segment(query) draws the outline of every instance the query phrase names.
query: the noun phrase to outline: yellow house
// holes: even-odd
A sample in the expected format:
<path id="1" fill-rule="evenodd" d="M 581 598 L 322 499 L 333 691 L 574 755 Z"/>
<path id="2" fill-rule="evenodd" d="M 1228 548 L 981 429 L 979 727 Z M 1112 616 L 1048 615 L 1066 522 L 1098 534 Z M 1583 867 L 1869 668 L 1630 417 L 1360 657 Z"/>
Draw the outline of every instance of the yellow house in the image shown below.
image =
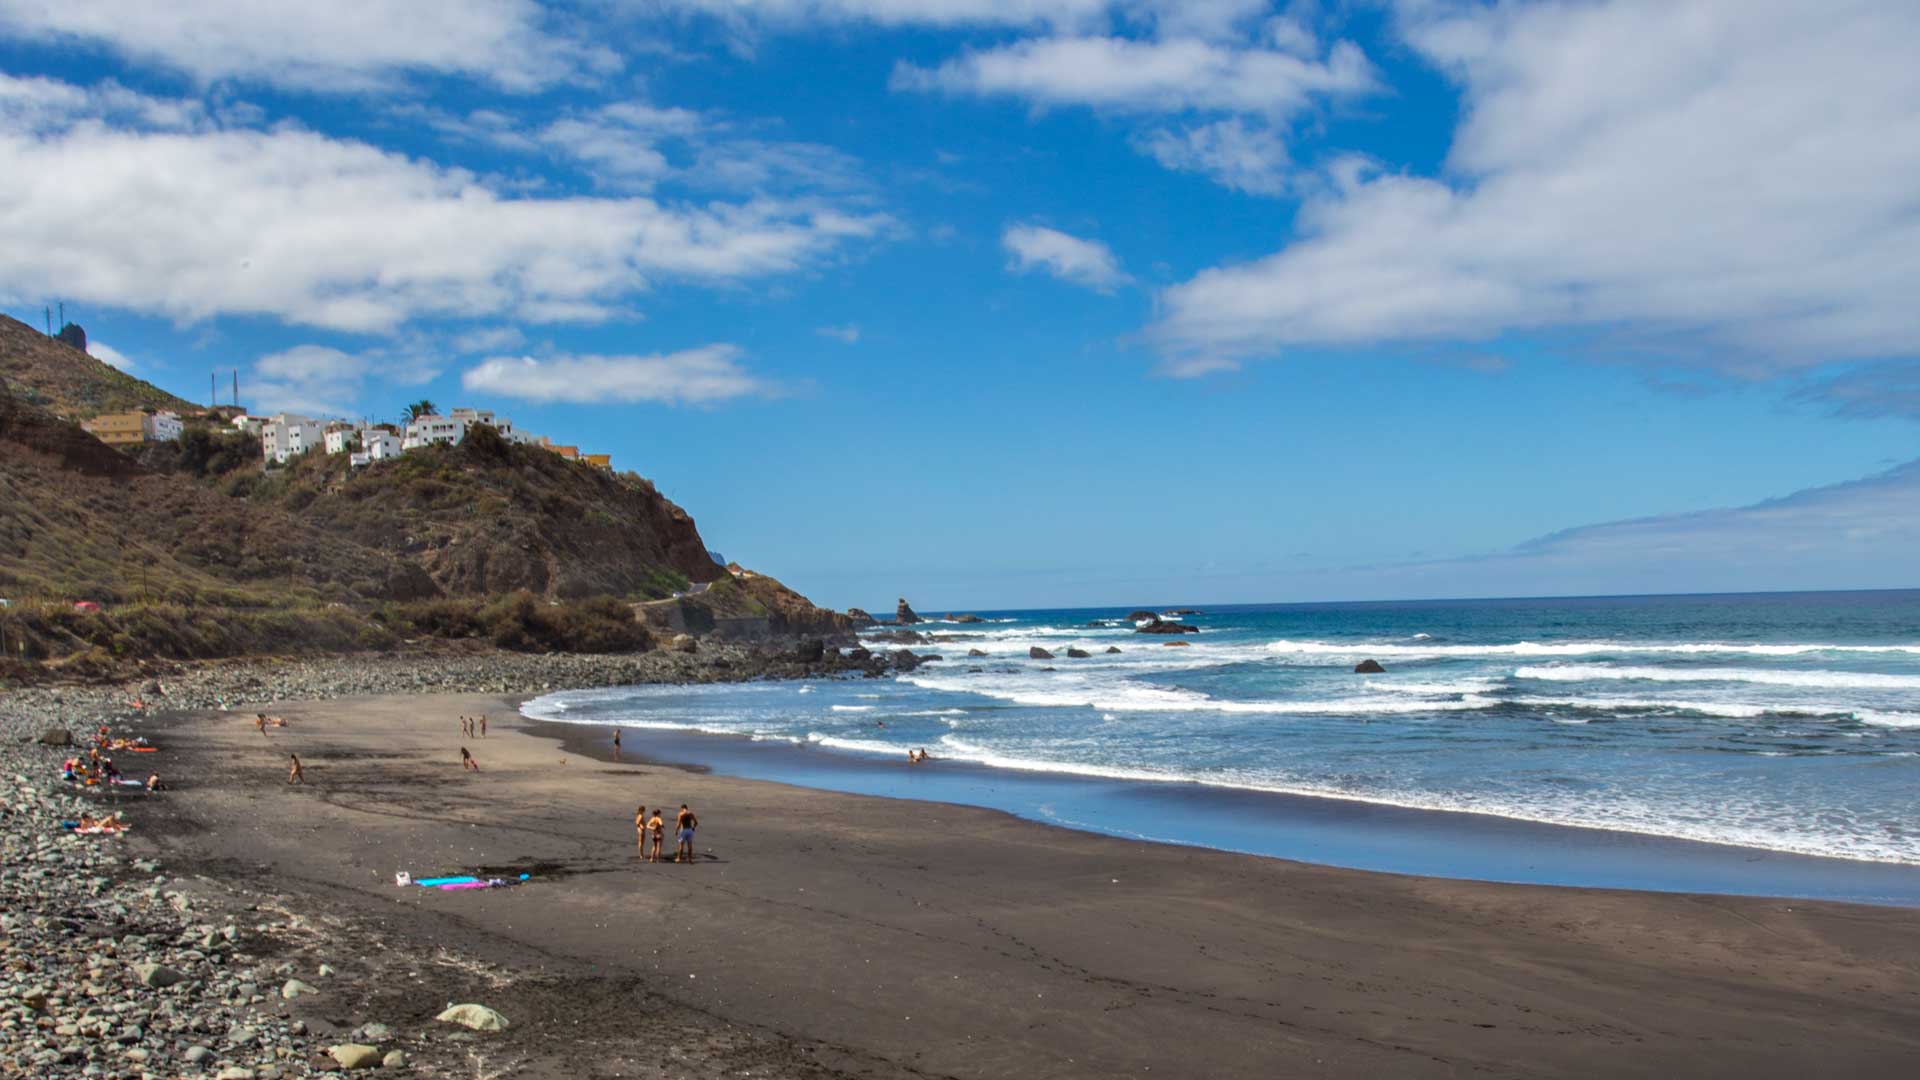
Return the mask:
<path id="1" fill-rule="evenodd" d="M 611 470 L 610 454 L 587 454 L 581 455 L 580 459 L 590 465 Z"/>
<path id="2" fill-rule="evenodd" d="M 573 460 L 579 457 L 577 446 L 567 445 L 549 444 L 548 449 L 567 460 Z"/>
<path id="3" fill-rule="evenodd" d="M 105 414 L 82 423 L 82 427 L 101 441 L 112 446 L 132 445 L 144 442 L 147 436 L 146 415 L 138 410 L 123 413 Z"/>

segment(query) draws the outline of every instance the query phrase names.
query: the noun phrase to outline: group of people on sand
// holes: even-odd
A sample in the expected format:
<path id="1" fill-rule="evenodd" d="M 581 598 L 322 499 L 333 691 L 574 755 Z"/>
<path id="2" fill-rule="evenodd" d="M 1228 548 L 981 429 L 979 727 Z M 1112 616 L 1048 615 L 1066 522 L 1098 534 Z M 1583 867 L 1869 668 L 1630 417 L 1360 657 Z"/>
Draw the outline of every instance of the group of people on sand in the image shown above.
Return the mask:
<path id="1" fill-rule="evenodd" d="M 909 765 L 916 765 L 930 762 L 932 759 L 929 753 L 923 748 L 909 749 L 908 755 Z"/>
<path id="2" fill-rule="evenodd" d="M 664 808 L 655 808 L 650 816 L 647 808 L 643 805 L 638 810 L 635 817 L 640 855 L 649 862 L 663 862 L 662 852 L 665 829 L 665 821 L 662 815 Z M 686 804 L 681 804 L 675 819 L 676 852 L 673 862 L 694 862 L 694 835 L 699 823 L 697 817 Z"/>
<path id="3" fill-rule="evenodd" d="M 460 717 L 462 736 L 468 738 L 485 738 L 487 730 L 487 717 L 483 714 L 476 717 L 464 716 Z"/>

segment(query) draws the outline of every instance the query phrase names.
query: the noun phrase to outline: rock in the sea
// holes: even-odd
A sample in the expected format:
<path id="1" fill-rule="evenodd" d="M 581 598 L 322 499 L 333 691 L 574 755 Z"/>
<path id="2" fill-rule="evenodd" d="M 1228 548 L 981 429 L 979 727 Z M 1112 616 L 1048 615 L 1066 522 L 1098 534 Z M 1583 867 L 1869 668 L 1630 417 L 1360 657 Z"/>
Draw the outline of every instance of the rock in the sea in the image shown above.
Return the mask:
<path id="1" fill-rule="evenodd" d="M 1136 622 L 1152 620 L 1158 620 L 1158 613 L 1144 610 L 1136 610 L 1129 613 L 1126 617 L 1129 621 Z"/>
<path id="2" fill-rule="evenodd" d="M 809 638 L 799 642 L 789 655 L 792 660 L 799 663 L 808 664 L 819 663 L 824 656 L 826 648 L 824 640 L 819 638 Z"/>
<path id="3" fill-rule="evenodd" d="M 896 622 L 901 625 L 909 625 L 918 623 L 922 621 L 910 606 L 905 597 L 899 599 L 896 610 Z"/>
<path id="4" fill-rule="evenodd" d="M 1118 654 L 1123 651 L 1117 646 L 1110 646 L 1104 651 L 1108 654 Z"/>
<path id="5" fill-rule="evenodd" d="M 921 644 L 926 643 L 930 640 L 927 636 L 916 631 L 903 629 L 884 632 L 872 636 L 870 640 L 896 644 Z"/>
<path id="6" fill-rule="evenodd" d="M 1039 660 L 1049 660 L 1054 659 L 1054 654 L 1038 646 L 1034 646 L 1029 648 L 1029 658 Z"/>
<path id="7" fill-rule="evenodd" d="M 470 1029 L 480 1031 L 497 1031 L 506 1029 L 509 1025 L 507 1019 L 499 1013 L 483 1005 L 472 1003 L 451 1006 L 436 1016 L 437 1021 L 459 1024 Z"/>
<path id="8" fill-rule="evenodd" d="M 970 657 L 984 657 L 990 655 L 983 650 L 976 648 L 969 648 L 967 655 Z"/>
<path id="9" fill-rule="evenodd" d="M 983 618 L 973 614 L 962 614 L 955 616 L 951 616 L 951 621 L 964 624 L 974 624 L 986 622 Z"/>
<path id="10" fill-rule="evenodd" d="M 342 1068 L 350 1070 L 376 1068 L 382 1064 L 382 1054 L 377 1047 L 355 1043 L 346 1043 L 330 1047 L 328 1053 Z"/>
<path id="11" fill-rule="evenodd" d="M 73 738 L 70 730 L 64 727 L 53 727 L 45 730 L 38 740 L 40 744 L 52 747 L 67 747 L 73 745 Z"/>
<path id="12" fill-rule="evenodd" d="M 1084 650 L 1077 647 L 1069 647 L 1067 651 L 1067 656 L 1071 658 L 1088 658 L 1092 655 Z"/>
<path id="13" fill-rule="evenodd" d="M 1190 643 L 1183 640 L 1177 640 L 1163 643 L 1164 647 L 1190 647 Z"/>
<path id="14" fill-rule="evenodd" d="M 1354 673 L 1367 674 L 1380 674 L 1385 673 L 1385 669 L 1377 660 L 1367 659 L 1356 665 L 1354 669 Z"/>
<path id="15" fill-rule="evenodd" d="M 1163 621 L 1156 618 L 1145 625 L 1136 627 L 1136 633 L 1161 634 L 1187 634 L 1200 632 L 1197 626 L 1169 621 Z"/>
<path id="16" fill-rule="evenodd" d="M 908 672 L 913 671 L 923 662 L 923 658 L 906 649 L 895 650 L 892 655 L 893 665 L 897 671 Z"/>
<path id="17" fill-rule="evenodd" d="M 846 613 L 849 620 L 856 628 L 874 625 L 877 620 L 869 613 L 862 609 L 856 607 L 848 609 Z"/>

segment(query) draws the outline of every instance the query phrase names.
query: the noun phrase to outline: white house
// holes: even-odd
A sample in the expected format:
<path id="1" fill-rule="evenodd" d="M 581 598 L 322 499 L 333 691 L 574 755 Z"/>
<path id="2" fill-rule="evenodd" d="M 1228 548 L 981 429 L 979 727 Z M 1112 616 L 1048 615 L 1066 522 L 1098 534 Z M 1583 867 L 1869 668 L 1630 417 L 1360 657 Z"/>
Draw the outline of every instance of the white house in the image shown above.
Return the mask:
<path id="1" fill-rule="evenodd" d="M 457 444 L 464 438 L 468 422 L 464 419 L 434 415 L 425 415 L 408 422 L 401 450 L 407 451 L 435 444 Z"/>
<path id="2" fill-rule="evenodd" d="M 146 436 L 151 441 L 170 441 L 179 439 L 183 431 L 183 425 L 178 415 L 170 411 L 159 411 L 147 417 L 146 426 Z"/>
<path id="3" fill-rule="evenodd" d="M 386 428 L 369 427 L 361 430 L 361 439 L 362 451 L 368 454 L 371 461 L 384 460 L 399 456 L 402 452 L 402 438 Z"/>
<path id="4" fill-rule="evenodd" d="M 330 425 L 324 435 L 325 452 L 330 455 L 350 452 L 359 432 L 352 428 Z"/>
<path id="5" fill-rule="evenodd" d="M 306 417 L 282 413 L 266 419 L 260 428 L 264 456 L 278 464 L 284 464 L 291 458 L 324 446 L 325 426 L 320 422 Z"/>
<path id="6" fill-rule="evenodd" d="M 237 430 L 250 434 L 258 434 L 266 422 L 265 418 L 241 414 L 233 418 L 232 423 Z"/>

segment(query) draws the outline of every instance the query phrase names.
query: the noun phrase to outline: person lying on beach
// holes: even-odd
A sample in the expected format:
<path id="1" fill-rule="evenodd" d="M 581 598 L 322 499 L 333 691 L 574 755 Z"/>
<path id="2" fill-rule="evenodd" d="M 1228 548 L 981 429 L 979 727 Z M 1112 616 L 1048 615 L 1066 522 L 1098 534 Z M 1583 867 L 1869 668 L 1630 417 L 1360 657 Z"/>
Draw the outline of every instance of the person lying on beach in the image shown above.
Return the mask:
<path id="1" fill-rule="evenodd" d="M 296 754 L 290 753 L 290 764 L 287 783 L 292 784 L 304 784 L 304 769 Z"/>
<path id="2" fill-rule="evenodd" d="M 166 786 L 157 773 L 153 773 L 147 778 L 145 786 L 147 791 L 151 793 L 166 790 Z"/>
<path id="3" fill-rule="evenodd" d="M 460 750 L 461 757 L 464 770 L 471 771 L 478 771 L 477 761 L 472 756 L 466 747 L 462 746 Z"/>
<path id="4" fill-rule="evenodd" d="M 658 808 L 652 814 L 647 823 L 648 829 L 651 835 L 651 849 L 648 861 L 657 862 L 662 861 L 662 851 L 664 836 L 664 821 Z"/>
<path id="5" fill-rule="evenodd" d="M 675 861 L 690 863 L 694 861 L 694 836 L 698 823 L 698 819 L 686 804 L 682 804 L 676 816 L 676 827 L 677 845 Z"/>

